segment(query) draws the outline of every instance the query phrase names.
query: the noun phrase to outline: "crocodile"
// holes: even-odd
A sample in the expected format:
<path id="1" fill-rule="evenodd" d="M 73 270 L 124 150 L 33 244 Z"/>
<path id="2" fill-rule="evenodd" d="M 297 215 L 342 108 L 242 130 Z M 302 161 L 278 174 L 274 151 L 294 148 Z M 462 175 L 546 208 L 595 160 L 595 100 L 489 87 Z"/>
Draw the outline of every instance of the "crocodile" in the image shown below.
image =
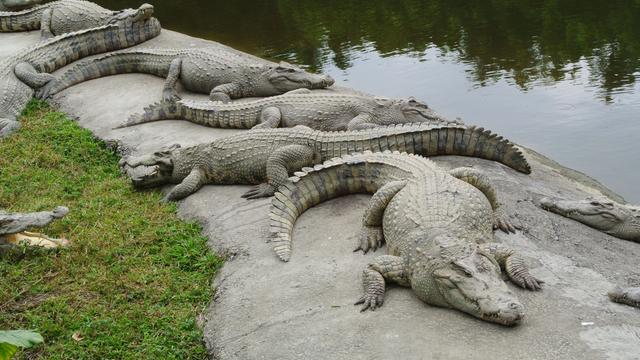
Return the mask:
<path id="1" fill-rule="evenodd" d="M 33 6 L 41 3 L 41 0 L 0 0 L 0 11 L 14 11 L 19 10 Z"/>
<path id="2" fill-rule="evenodd" d="M 619 303 L 640 308 L 640 287 L 632 287 L 624 288 L 617 286 L 616 288 L 608 292 L 608 296 L 610 300 Z"/>
<path id="3" fill-rule="evenodd" d="M 145 49 L 117 52 L 79 62 L 38 92 L 38 98 L 45 99 L 73 85 L 89 80 L 111 75 L 127 73 L 144 73 L 166 78 L 162 99 L 168 101 L 180 99 L 176 87 L 178 79 L 187 90 L 199 93 L 209 94 L 211 100 L 227 102 L 231 99 L 244 97 L 277 95 L 300 88 L 317 89 L 330 86 L 335 82 L 330 76 L 312 74 L 286 62 L 274 63 L 225 50 L 214 48 L 204 49 Z"/>
<path id="4" fill-rule="evenodd" d="M 23 213 L 7 213 L 0 210 L 0 244 L 12 246 L 17 245 L 38 246 L 48 248 L 64 247 L 68 245 L 67 239 L 53 239 L 43 234 L 24 231 L 29 228 L 36 227 L 43 227 L 55 220 L 62 218 L 68 214 L 69 209 L 65 207 L 60 206 L 49 212 Z"/>
<path id="5" fill-rule="evenodd" d="M 640 242 L 640 207 L 636 206 L 618 204 L 608 200 L 589 199 L 576 201 L 570 200 L 564 200 L 556 198 L 543 198 L 540 202 L 541 207 L 544 209 L 580 222 L 615 237 L 636 242 Z"/>
<path id="6" fill-rule="evenodd" d="M 425 104 L 412 98 L 404 99 L 393 99 L 353 94 L 315 92 L 305 89 L 298 89 L 281 95 L 244 102 L 229 103 L 187 100 L 161 102 L 146 108 L 143 114 L 132 115 L 127 122 L 120 127 L 130 126 L 154 121 L 172 119 L 182 119 L 205 126 L 221 128 L 251 128 L 255 129 L 302 126 L 324 131 L 356 130 L 400 123 L 431 122 L 436 121 L 449 122 L 438 115 Z"/>
<path id="7" fill-rule="evenodd" d="M 503 244 L 492 242 L 496 225 L 506 232 L 514 231 L 487 176 L 480 171 L 470 168 L 457 168 L 447 172 L 441 169 L 430 160 L 417 155 L 390 151 L 375 153 L 366 151 L 329 160 L 320 165 L 298 172 L 279 188 L 273 199 L 270 214 L 270 241 L 277 256 L 284 261 L 289 261 L 291 256 L 291 235 L 297 218 L 306 210 L 327 200 L 348 194 L 369 193 L 373 195 L 365 211 L 356 251 L 375 250 L 386 242 L 388 255 L 376 256 L 365 268 L 362 278 L 364 294 L 355 304 L 363 304 L 362 311 L 383 306 L 386 280 L 412 289 L 419 299 L 431 305 L 456 309 L 486 321 L 510 326 L 518 324 L 524 318 L 524 307 L 500 277 L 503 269 L 512 282 L 525 289 L 540 290 L 542 282 L 531 275 L 522 257 L 517 252 Z"/>
<path id="8" fill-rule="evenodd" d="M 128 17 L 135 16 L 145 18 L 149 16 L 149 12 L 153 13 L 153 6 L 146 4 L 141 5 L 138 9 L 127 9 L 116 11 L 106 9 L 92 2 L 83 0 L 58 0 L 25 10 L 14 12 L 0 12 L 0 32 L 32 31 L 40 29 L 42 38 L 46 39 L 55 36 L 114 23 Z"/>
<path id="9" fill-rule="evenodd" d="M 182 199 L 195 192 L 205 184 L 258 184 L 242 196 L 249 199 L 272 196 L 279 186 L 287 180 L 289 173 L 334 157 L 365 150 L 377 151 L 399 150 L 427 156 L 444 155 L 458 155 L 471 156 L 498 161 L 523 173 L 530 173 L 530 167 L 520 150 L 507 140 L 481 128 L 467 127 L 457 124 L 444 124 L 438 123 L 403 124 L 355 131 L 323 132 L 306 128 L 259 129 L 217 139 L 212 142 L 185 148 L 176 145 L 150 154 L 123 158 L 120 162 L 120 167 L 131 179 L 134 187 L 143 188 L 170 183 L 177 184 L 164 199 L 168 201 Z"/>
<path id="10" fill-rule="evenodd" d="M 153 12 L 147 11 L 143 19 L 137 14 L 119 20 L 115 23 L 58 36 L 31 46 L 19 52 L 0 61 L 0 138 L 7 135 L 18 128 L 17 116 L 34 94 L 33 88 L 39 88 L 52 79 L 52 72 L 78 59 L 92 55 L 132 46 L 159 35 L 161 28 L 159 21 L 151 16 Z"/>

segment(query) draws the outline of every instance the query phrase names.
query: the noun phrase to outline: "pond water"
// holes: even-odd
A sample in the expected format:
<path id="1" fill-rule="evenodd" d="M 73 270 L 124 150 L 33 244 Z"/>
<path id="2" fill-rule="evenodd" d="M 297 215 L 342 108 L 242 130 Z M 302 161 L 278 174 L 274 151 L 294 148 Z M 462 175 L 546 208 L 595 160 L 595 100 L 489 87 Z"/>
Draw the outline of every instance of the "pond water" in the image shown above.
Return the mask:
<path id="1" fill-rule="evenodd" d="M 284 60 L 330 74 L 341 84 L 379 95 L 394 97 L 416 96 L 444 115 L 488 128 L 599 180 L 632 202 L 640 202 L 640 87 L 638 80 L 640 76 L 640 0 L 523 0 L 519 1 L 487 0 L 255 0 L 249 1 L 173 0 L 155 2 L 157 15 L 165 28 L 220 42 L 261 57 Z M 114 9 L 139 5 L 131 0 L 103 0 L 97 2 Z"/>

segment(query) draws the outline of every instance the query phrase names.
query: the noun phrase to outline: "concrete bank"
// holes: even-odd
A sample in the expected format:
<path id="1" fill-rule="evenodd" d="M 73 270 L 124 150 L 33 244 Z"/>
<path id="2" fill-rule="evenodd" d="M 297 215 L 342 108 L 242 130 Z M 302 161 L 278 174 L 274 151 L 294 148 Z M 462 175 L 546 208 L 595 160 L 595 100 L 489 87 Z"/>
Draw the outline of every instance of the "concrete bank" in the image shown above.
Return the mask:
<path id="1" fill-rule="evenodd" d="M 613 238 L 578 223 L 541 210 L 533 204 L 544 195 L 578 198 L 609 192 L 593 181 L 532 152 L 526 151 L 534 172 L 529 176 L 517 173 L 499 164 L 471 158 L 445 157 L 434 159 L 444 167 L 475 166 L 486 171 L 506 198 L 506 208 L 525 226 L 523 231 L 513 235 L 497 234 L 498 240 L 517 248 L 525 255 L 535 275 L 546 282 L 543 291 L 535 293 L 513 288 L 527 309 L 527 319 L 517 328 L 507 328 L 483 322 L 456 311 L 431 307 L 419 301 L 409 289 L 392 286 L 388 291 L 384 307 L 374 312 L 361 313 L 352 304 L 361 294 L 360 273 L 373 254 L 352 253 L 361 216 L 369 197 L 362 195 L 345 197 L 325 203 L 305 213 L 295 227 L 293 261 L 285 264 L 276 259 L 267 243 L 269 199 L 247 201 L 239 197 L 248 188 L 244 186 L 207 186 L 179 204 L 182 217 L 201 220 L 213 249 L 229 259 L 214 281 L 217 291 L 208 311 L 204 314 L 205 340 L 213 358 L 220 359 L 467 359 L 472 358 L 551 359 L 630 359 L 640 357 L 640 310 L 609 302 L 605 292 L 615 285 L 640 285 L 640 244 Z M 165 121 L 119 130 L 111 130 L 132 114 L 160 98 L 163 80 L 149 75 L 120 75 L 87 82 L 64 91 L 54 99 L 60 109 L 77 118 L 80 124 L 107 141 L 117 141 L 124 151 L 136 154 L 151 151 L 173 143 L 189 146 L 241 131 L 204 128 L 184 121 Z M 164 30 L 161 36 L 139 47 L 223 47 L 219 44 Z M 38 41 L 38 33 L 0 35 L 0 58 Z M 207 98 L 200 95 L 184 94 L 190 98 Z"/>

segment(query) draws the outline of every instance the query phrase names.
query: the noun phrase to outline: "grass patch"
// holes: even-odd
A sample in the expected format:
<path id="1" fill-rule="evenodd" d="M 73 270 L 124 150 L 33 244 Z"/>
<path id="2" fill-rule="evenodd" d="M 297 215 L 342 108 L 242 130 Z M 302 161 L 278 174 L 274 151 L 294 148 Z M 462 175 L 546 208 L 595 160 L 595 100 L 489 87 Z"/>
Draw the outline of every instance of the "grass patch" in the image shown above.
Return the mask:
<path id="1" fill-rule="evenodd" d="M 0 207 L 9 211 L 48 211 L 59 205 L 70 207 L 70 213 L 41 231 L 53 237 L 66 237 L 73 243 L 69 249 L 52 252 L 29 249 L 8 252 L 0 256 L 0 329 L 34 329 L 43 335 L 46 344 L 20 353 L 18 357 L 57 359 L 205 359 L 202 331 L 196 326 L 195 317 L 204 310 L 212 297 L 211 280 L 222 262 L 208 250 L 199 225 L 182 221 L 176 216 L 175 204 L 160 204 L 160 192 L 136 192 L 119 172 L 117 155 L 62 113 L 53 111 L 45 103 L 34 101 L 28 105 L 21 120 L 23 127 L 19 132 L 0 142 Z M 72 339 L 74 333 L 83 338 L 79 341 Z"/>

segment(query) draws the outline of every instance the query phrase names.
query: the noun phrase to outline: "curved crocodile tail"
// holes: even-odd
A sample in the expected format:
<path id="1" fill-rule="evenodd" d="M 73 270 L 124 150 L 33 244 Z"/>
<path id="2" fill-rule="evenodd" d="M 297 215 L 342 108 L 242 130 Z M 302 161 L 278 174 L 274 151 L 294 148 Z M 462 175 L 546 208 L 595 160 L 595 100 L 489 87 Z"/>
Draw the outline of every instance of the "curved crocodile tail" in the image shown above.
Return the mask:
<path id="1" fill-rule="evenodd" d="M 496 161 L 528 175 L 531 171 L 530 166 L 519 148 L 508 140 L 483 128 L 470 127 L 454 124 L 430 123 L 414 123 L 412 124 L 399 124 L 376 128 L 349 132 L 328 132 L 318 134 L 317 138 L 320 142 L 319 151 L 324 159 L 340 156 L 350 153 L 368 150 L 375 152 L 390 150 L 417 154 L 429 157 L 441 155 L 456 155 L 473 157 Z"/>
<path id="2" fill-rule="evenodd" d="M 412 171 L 419 166 L 430 166 L 431 161 L 422 157 L 412 154 L 387 151 L 378 153 L 364 152 L 333 158 L 311 168 L 304 168 L 298 172 L 280 187 L 273 198 L 270 213 L 270 242 L 275 253 L 283 261 L 289 261 L 291 256 L 292 232 L 297 218 L 308 209 L 318 204 L 331 199 L 349 194 L 364 193 L 373 194 L 382 186 L 402 173 L 405 178 L 411 176 Z M 393 168 L 390 172 L 385 170 Z"/>
<path id="3" fill-rule="evenodd" d="M 179 107 L 176 101 L 168 101 L 164 100 L 148 106 L 144 108 L 144 112 L 140 114 L 134 114 L 130 116 L 126 122 L 114 128 L 114 129 L 118 129 L 150 122 L 163 120 L 176 119 L 179 114 Z"/>
<path id="4" fill-rule="evenodd" d="M 129 50 L 127 51 L 115 52 L 91 59 L 84 60 L 76 63 L 61 75 L 44 87 L 38 96 L 44 99 L 74 85 L 90 80 L 113 75 L 129 73 L 144 73 L 163 77 L 167 77 L 171 62 L 176 56 L 166 52 L 156 54 L 150 51 L 138 50 Z"/>
<path id="5" fill-rule="evenodd" d="M 50 7 L 50 4 L 44 4 L 30 9 L 19 11 L 0 11 L 0 32 L 14 32 L 38 30 L 41 26 L 41 18 L 44 11 Z"/>

